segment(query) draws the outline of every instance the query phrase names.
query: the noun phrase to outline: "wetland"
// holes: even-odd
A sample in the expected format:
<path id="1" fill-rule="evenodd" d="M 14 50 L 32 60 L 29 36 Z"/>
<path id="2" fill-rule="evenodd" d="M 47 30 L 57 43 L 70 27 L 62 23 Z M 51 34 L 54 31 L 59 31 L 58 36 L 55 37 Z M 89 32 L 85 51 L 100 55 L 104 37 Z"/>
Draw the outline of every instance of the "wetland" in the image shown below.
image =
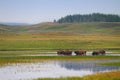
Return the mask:
<path id="1" fill-rule="evenodd" d="M 54 78 L 69 77 L 73 77 L 77 76 L 82 77 L 84 76 L 93 74 L 101 72 L 108 72 L 118 70 L 120 70 L 120 66 L 110 66 L 100 65 L 101 63 L 108 62 L 120 62 L 120 59 L 113 60 L 107 59 L 109 60 L 41 60 L 36 62 L 24 63 L 9 63 L 6 65 L 0 67 L 0 75 L 2 80 L 28 80 L 28 79 L 30 80 L 40 78 Z"/>

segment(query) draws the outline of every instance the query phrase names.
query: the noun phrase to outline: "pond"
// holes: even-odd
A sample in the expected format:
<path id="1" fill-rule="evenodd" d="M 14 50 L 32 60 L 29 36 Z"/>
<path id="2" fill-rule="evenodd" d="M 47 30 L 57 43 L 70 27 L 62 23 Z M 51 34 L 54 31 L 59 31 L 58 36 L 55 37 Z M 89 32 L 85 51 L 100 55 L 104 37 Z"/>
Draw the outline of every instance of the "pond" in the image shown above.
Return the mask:
<path id="1" fill-rule="evenodd" d="M 116 66 L 105 66 L 99 65 L 99 63 L 106 62 L 116 62 L 120 61 L 120 60 L 80 60 L 82 61 L 78 60 L 60 60 L 56 61 L 43 61 L 31 63 L 20 63 L 12 64 L 8 64 L 4 66 L 0 67 L 0 79 L 3 80 L 25 80 L 39 78 L 51 78 L 68 77 L 79 76 L 81 77 L 87 75 L 96 73 L 101 72 L 105 72 L 115 70 L 120 70 L 120 67 Z"/>

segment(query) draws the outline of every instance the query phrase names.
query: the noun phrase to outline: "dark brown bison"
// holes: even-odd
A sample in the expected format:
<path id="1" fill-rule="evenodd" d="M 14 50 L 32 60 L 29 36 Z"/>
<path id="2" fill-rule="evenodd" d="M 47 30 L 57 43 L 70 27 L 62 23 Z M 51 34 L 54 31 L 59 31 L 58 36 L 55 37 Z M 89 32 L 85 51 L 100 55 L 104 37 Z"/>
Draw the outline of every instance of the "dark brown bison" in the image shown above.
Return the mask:
<path id="1" fill-rule="evenodd" d="M 86 51 L 84 50 L 78 50 L 73 52 L 77 55 L 86 55 Z"/>
<path id="2" fill-rule="evenodd" d="M 99 51 L 94 51 L 93 50 L 92 55 L 99 55 L 100 54 Z"/>
<path id="3" fill-rule="evenodd" d="M 62 50 L 58 50 L 57 53 L 59 55 L 63 55 L 64 53 L 64 51 Z"/>
<path id="4" fill-rule="evenodd" d="M 105 53 L 105 50 L 101 50 L 103 49 L 99 50 L 100 55 L 105 55 L 106 51 Z"/>
<path id="5" fill-rule="evenodd" d="M 98 51 L 94 51 L 93 50 L 92 55 L 105 55 L 105 51 L 104 50 L 100 50 Z"/>
<path id="6" fill-rule="evenodd" d="M 58 50 L 57 53 L 59 55 L 72 55 L 72 51 L 71 50 L 67 50 L 63 51 L 64 50 Z"/>
<path id="7" fill-rule="evenodd" d="M 72 51 L 70 50 L 65 50 L 64 53 L 64 55 L 72 55 Z"/>

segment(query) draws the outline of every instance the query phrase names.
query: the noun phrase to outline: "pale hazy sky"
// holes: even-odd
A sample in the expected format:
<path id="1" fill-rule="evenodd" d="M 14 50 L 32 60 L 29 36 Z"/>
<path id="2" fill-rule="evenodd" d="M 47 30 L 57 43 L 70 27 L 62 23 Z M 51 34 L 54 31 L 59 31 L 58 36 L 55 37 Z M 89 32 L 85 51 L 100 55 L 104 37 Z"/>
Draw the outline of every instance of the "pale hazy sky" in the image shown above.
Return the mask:
<path id="1" fill-rule="evenodd" d="M 98 12 L 103 13 L 112 14 L 116 14 L 120 15 L 120 0 L 0 0 L 0 22 L 15 22 L 32 23 L 36 23 L 52 21 L 55 19 L 59 19 L 61 17 L 71 14 L 86 14 Z"/>

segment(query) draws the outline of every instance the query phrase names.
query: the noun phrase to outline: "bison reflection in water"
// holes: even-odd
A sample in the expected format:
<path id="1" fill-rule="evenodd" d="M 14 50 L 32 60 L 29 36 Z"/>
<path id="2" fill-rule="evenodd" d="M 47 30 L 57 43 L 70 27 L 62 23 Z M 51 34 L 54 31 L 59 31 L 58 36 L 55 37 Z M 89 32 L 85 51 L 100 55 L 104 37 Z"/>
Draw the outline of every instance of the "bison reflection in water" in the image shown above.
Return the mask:
<path id="1" fill-rule="evenodd" d="M 71 50 L 67 50 L 63 51 L 64 50 L 61 50 L 57 51 L 57 54 L 60 55 L 72 55 L 72 51 Z"/>
<path id="2" fill-rule="evenodd" d="M 104 50 L 100 50 L 98 51 L 94 51 L 93 50 L 92 55 L 105 55 L 106 52 Z"/>
<path id="3" fill-rule="evenodd" d="M 106 66 L 100 65 L 97 63 L 108 62 L 114 62 L 114 59 L 113 61 L 111 60 L 112 61 L 108 60 L 94 60 L 96 61 L 92 60 L 87 60 L 83 61 L 65 61 L 59 62 L 59 65 L 63 68 L 65 68 L 69 70 L 74 70 L 79 71 L 77 70 L 88 71 L 95 72 L 108 71 L 119 69 L 120 69 L 120 67 L 118 66 Z"/>
<path id="4" fill-rule="evenodd" d="M 86 51 L 84 50 L 78 50 L 73 52 L 77 55 L 86 55 Z"/>

